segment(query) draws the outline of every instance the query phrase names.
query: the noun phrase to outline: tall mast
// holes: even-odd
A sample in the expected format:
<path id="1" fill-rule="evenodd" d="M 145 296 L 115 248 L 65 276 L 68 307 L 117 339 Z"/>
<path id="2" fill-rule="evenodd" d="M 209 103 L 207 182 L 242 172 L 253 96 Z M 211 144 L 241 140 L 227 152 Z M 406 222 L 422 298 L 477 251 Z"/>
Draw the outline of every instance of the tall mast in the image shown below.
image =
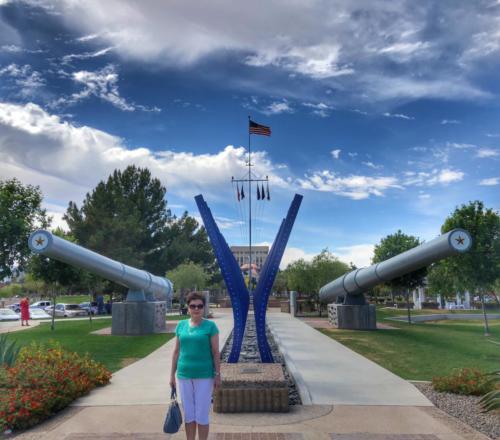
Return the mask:
<path id="1" fill-rule="evenodd" d="M 250 129 L 248 132 L 248 165 L 249 169 L 248 172 L 249 204 L 249 288 L 250 298 L 252 298 L 252 226 L 252 221 L 251 210 L 252 206 L 251 202 L 252 198 L 251 184 L 252 180 L 251 171 L 251 140 Z M 250 116 L 248 116 L 249 124 L 250 122 Z"/>

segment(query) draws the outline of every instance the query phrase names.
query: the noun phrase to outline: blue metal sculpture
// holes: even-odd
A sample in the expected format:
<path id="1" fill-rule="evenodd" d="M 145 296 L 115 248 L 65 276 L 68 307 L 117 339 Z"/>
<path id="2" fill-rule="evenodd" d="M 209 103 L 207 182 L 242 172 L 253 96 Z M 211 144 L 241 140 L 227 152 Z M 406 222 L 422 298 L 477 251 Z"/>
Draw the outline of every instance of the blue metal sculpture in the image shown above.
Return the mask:
<path id="1" fill-rule="evenodd" d="M 262 268 L 258 283 L 253 295 L 253 300 L 257 339 L 261 361 L 264 363 L 272 363 L 273 361 L 271 350 L 266 337 L 266 315 L 268 299 L 287 243 L 302 200 L 304 196 L 296 194 L 292 202 L 285 219 L 283 220 L 278 233 L 270 251 Z"/>
<path id="2" fill-rule="evenodd" d="M 230 363 L 238 363 L 249 307 L 249 293 L 247 289 L 240 269 L 236 260 L 224 238 L 220 232 L 209 208 L 202 196 L 198 195 L 195 199 L 216 256 L 232 302 L 234 323 L 233 336 L 233 343 L 228 361 Z M 262 363 L 273 363 L 271 351 L 265 333 L 266 327 L 265 322 L 268 298 L 271 290 L 287 243 L 302 200 L 303 196 L 296 194 L 288 211 L 287 217 L 283 220 L 276 238 L 263 266 L 256 289 L 253 293 L 254 312 L 256 324 L 258 346 Z"/>
<path id="3" fill-rule="evenodd" d="M 221 233 L 216 223 L 208 206 L 204 200 L 202 195 L 197 195 L 195 199 L 213 248 L 223 277 L 231 299 L 234 323 L 233 334 L 233 342 L 230 354 L 228 360 L 229 364 L 238 362 L 241 349 L 248 312 L 249 304 L 249 294 L 244 281 L 241 271 L 235 258 Z"/>

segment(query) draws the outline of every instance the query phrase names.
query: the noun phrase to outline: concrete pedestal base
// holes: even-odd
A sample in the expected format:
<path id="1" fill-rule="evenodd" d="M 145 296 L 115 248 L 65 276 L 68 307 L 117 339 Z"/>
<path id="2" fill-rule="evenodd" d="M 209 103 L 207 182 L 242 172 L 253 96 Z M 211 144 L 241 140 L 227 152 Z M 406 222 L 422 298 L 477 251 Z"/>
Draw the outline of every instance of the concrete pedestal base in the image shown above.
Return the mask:
<path id="1" fill-rule="evenodd" d="M 375 305 L 354 305 L 332 304 L 328 304 L 328 310 L 329 322 L 333 327 L 341 329 L 366 330 L 376 330 L 376 316 Z"/>
<path id="2" fill-rule="evenodd" d="M 283 374 L 282 368 L 280 364 L 243 363 L 245 364 L 221 364 L 222 385 L 214 391 L 213 411 L 217 413 L 266 412 L 288 412 L 288 386 Z"/>
<path id="3" fill-rule="evenodd" d="M 166 328 L 166 321 L 165 317 L 166 311 L 166 302 L 155 302 L 139 301 L 137 302 L 132 302 L 114 303 L 112 310 L 112 335 L 142 335 L 165 332 Z"/>

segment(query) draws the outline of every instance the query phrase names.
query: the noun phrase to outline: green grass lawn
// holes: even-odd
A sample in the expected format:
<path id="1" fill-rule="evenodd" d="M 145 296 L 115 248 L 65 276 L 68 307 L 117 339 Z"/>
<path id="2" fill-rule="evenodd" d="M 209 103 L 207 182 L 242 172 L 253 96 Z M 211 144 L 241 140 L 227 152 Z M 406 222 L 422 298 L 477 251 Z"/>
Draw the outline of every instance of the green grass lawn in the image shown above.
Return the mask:
<path id="1" fill-rule="evenodd" d="M 430 380 L 435 376 L 447 374 L 453 369 L 467 367 L 479 368 L 485 371 L 492 371 L 497 370 L 500 364 L 500 320 L 489 320 L 491 337 L 483 337 L 483 319 L 463 321 L 437 321 L 409 325 L 405 323 L 384 319 L 390 316 L 405 316 L 403 311 L 382 310 L 377 309 L 377 321 L 395 327 L 395 329 L 380 329 L 376 331 L 359 331 L 324 329 L 320 331 L 398 375 L 406 379 L 419 380 Z"/>
<path id="2" fill-rule="evenodd" d="M 34 341 L 39 342 L 58 341 L 63 348 L 82 354 L 89 353 L 90 357 L 106 366 L 109 370 L 113 372 L 149 354 L 172 338 L 174 334 L 155 334 L 143 336 L 107 336 L 90 334 L 91 332 L 111 325 L 111 318 L 90 321 L 86 320 L 81 320 L 57 322 L 55 331 L 51 331 L 49 323 L 43 323 L 27 331 L 8 333 L 8 339 L 17 341 L 21 346 L 28 345 Z"/>

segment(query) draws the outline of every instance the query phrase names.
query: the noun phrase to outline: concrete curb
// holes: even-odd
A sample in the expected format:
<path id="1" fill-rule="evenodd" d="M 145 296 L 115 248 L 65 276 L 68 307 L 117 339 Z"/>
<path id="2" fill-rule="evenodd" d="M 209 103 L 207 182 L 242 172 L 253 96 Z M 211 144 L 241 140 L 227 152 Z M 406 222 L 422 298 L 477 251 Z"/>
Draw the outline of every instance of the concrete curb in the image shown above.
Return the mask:
<path id="1" fill-rule="evenodd" d="M 301 399 L 303 405 L 312 405 L 312 398 L 309 390 L 299 370 L 295 365 L 292 359 L 286 350 L 281 342 L 279 337 L 277 333 L 273 328 L 271 322 L 268 320 L 267 322 L 271 333 L 276 343 L 278 344 L 280 351 L 284 358 L 286 365 L 287 369 L 294 379 L 298 389 Z"/>

